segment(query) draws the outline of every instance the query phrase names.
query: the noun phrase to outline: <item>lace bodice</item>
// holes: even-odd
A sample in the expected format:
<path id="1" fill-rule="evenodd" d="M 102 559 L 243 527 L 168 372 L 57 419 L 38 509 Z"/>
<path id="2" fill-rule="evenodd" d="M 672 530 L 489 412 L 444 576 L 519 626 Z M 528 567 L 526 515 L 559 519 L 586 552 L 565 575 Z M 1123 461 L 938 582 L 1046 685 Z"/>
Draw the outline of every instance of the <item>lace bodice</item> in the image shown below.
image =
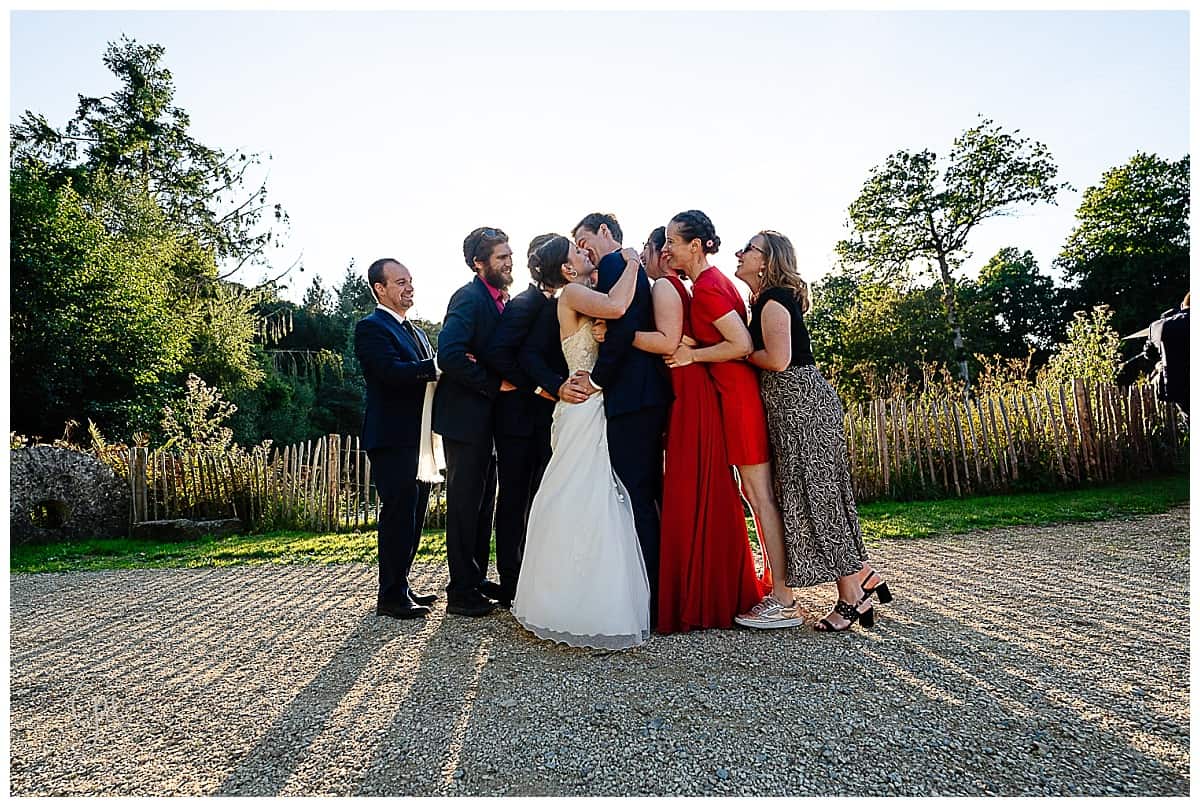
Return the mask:
<path id="1" fill-rule="evenodd" d="M 573 334 L 562 341 L 562 351 L 571 374 L 579 370 L 591 371 L 598 356 L 599 344 L 592 335 L 591 330 L 593 320 L 589 318 L 583 318 L 581 327 Z"/>

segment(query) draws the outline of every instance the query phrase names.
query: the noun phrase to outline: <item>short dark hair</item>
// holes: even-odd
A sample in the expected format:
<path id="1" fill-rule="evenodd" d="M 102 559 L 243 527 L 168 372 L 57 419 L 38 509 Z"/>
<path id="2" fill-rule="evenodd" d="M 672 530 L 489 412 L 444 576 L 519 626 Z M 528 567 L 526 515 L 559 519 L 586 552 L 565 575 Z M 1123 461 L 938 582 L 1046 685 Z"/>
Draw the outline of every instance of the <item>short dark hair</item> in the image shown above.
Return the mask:
<path id="1" fill-rule="evenodd" d="M 391 262 L 399 265 L 399 261 L 393 258 L 382 258 L 375 261 L 368 267 L 367 274 L 368 285 L 374 295 L 374 284 L 386 284 L 386 279 L 384 275 L 384 267 Z"/>
<path id="2" fill-rule="evenodd" d="M 464 240 L 463 245 L 464 258 L 468 267 L 475 271 L 475 261 L 478 260 L 485 263 L 490 259 L 493 248 L 498 244 L 507 243 L 509 239 L 506 233 L 498 228 L 482 227 L 474 229 Z"/>
<path id="3" fill-rule="evenodd" d="M 623 234 L 615 216 L 608 213 L 591 213 L 584 217 L 572 230 L 572 237 L 577 237 L 577 233 L 582 229 L 598 234 L 601 225 L 606 225 L 615 240 L 623 244 Z"/>
<path id="4" fill-rule="evenodd" d="M 666 238 L 666 230 L 665 226 L 659 226 L 651 232 L 647 240 L 648 243 L 652 244 L 657 252 L 661 252 L 665 246 Z"/>

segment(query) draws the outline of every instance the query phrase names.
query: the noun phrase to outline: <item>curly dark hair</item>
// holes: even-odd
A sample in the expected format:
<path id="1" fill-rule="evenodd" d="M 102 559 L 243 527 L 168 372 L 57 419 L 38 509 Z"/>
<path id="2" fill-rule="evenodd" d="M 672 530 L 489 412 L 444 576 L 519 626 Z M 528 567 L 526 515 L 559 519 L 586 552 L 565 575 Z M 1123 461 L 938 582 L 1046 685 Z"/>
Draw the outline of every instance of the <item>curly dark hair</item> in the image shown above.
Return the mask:
<path id="1" fill-rule="evenodd" d="M 694 239 L 700 239 L 704 254 L 716 254 L 719 250 L 721 240 L 716 233 L 714 225 L 706 214 L 698 210 L 688 210 L 676 214 L 670 221 L 678 226 L 681 236 L 687 241 Z"/>
<path id="2" fill-rule="evenodd" d="M 608 213 L 591 213 L 584 217 L 572 230 L 572 236 L 576 237 L 581 229 L 598 234 L 601 225 L 607 225 L 612 237 L 619 243 L 623 243 L 623 234 L 615 216 Z"/>
<path id="3" fill-rule="evenodd" d="M 570 250 L 574 246 L 571 240 L 562 235 L 552 233 L 535 238 L 531 241 L 528 259 L 528 266 L 531 277 L 538 285 L 548 289 L 555 289 L 566 285 L 567 281 L 561 270 L 562 265 L 566 263 Z"/>
<path id="4" fill-rule="evenodd" d="M 476 270 L 475 261 L 478 260 L 486 264 L 490 257 L 495 246 L 502 243 L 507 243 L 509 239 L 506 233 L 498 228 L 483 227 L 474 229 L 463 241 L 463 253 L 466 264 L 472 271 Z"/>

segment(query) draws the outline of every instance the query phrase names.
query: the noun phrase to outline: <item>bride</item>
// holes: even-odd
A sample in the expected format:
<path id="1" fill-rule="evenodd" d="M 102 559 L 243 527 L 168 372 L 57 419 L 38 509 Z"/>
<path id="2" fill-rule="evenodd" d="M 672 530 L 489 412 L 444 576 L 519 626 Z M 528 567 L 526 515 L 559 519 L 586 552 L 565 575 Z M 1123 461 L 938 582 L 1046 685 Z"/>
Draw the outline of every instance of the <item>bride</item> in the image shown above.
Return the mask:
<path id="1" fill-rule="evenodd" d="M 623 649 L 643 644 L 650 634 L 649 585 L 628 493 L 611 468 L 602 391 L 577 404 L 559 402 L 555 408 L 551 438 L 553 452 L 529 513 L 525 553 L 511 612 L 523 627 L 538 637 L 580 647 Z M 595 269 L 587 254 L 565 237 L 557 234 L 545 241 L 530 256 L 530 270 L 544 276 L 560 271 L 568 281 L 559 298 L 557 310 L 563 352 L 571 373 L 591 370 L 598 355 L 598 344 L 591 331 L 592 319 L 614 319 L 622 315 L 633 299 L 639 262 L 636 250 L 622 250 L 627 265 L 608 295 L 588 288 Z"/>

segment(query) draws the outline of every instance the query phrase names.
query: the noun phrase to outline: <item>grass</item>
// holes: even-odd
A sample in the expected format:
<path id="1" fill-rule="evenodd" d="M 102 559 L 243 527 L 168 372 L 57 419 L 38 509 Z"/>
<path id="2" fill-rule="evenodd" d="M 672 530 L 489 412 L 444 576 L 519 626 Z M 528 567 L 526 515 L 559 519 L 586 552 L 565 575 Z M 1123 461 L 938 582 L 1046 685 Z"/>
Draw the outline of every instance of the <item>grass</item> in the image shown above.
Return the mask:
<path id="1" fill-rule="evenodd" d="M 956 534 L 1004 526 L 1033 526 L 1101 520 L 1161 512 L 1189 501 L 1189 485 L 1187 476 L 1171 476 L 1072 491 L 1018 494 L 920 502 L 876 502 L 859 506 L 864 535 L 868 542 Z M 173 543 L 157 543 L 121 538 L 11 548 L 10 571 L 26 573 L 121 569 L 213 567 L 259 563 L 307 563 L 376 562 L 376 532 L 318 534 L 280 531 L 262 534 Z M 443 530 L 425 530 L 417 559 L 435 561 L 445 559 L 445 535 Z"/>

